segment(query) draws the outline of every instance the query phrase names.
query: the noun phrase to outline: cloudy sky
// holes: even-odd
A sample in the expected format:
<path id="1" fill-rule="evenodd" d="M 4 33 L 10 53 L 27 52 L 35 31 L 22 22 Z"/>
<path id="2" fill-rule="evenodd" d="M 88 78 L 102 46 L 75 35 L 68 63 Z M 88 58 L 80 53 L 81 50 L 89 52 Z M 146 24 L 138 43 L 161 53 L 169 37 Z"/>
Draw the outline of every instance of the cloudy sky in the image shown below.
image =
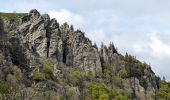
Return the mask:
<path id="1" fill-rule="evenodd" d="M 74 28 L 80 29 L 85 32 L 87 37 L 88 37 L 99 45 L 103 42 L 108 45 L 110 41 L 113 41 L 120 53 L 125 54 L 126 51 L 130 54 L 135 55 L 137 58 L 150 64 L 157 75 L 161 76 L 165 76 L 167 80 L 170 80 L 170 72 L 169 74 L 170 69 L 169 64 L 170 66 L 170 5 L 170 0 L 0 0 L 0 12 L 14 12 L 12 11 L 21 12 L 29 12 L 30 9 L 36 9 L 40 11 L 40 13 L 48 13 L 52 18 L 56 18 L 59 23 L 69 22 L 67 23 L 72 24 L 76 27 Z"/>

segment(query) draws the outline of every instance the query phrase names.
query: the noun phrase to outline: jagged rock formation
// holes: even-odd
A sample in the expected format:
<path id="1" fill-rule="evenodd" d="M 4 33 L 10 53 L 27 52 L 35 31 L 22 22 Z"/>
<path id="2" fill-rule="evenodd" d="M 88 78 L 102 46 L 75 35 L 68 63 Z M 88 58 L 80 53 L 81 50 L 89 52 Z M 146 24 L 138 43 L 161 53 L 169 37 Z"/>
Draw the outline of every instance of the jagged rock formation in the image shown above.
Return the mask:
<path id="1" fill-rule="evenodd" d="M 75 31 L 65 23 L 65 24 L 61 26 L 61 31 L 63 42 L 64 48 L 63 55 L 64 53 L 63 62 L 67 65 L 69 65 L 81 68 L 82 70 L 89 71 L 93 71 L 93 72 L 101 69 L 101 64 L 98 52 L 98 50 L 94 47 L 93 46 L 90 40 L 84 36 L 84 32 L 83 34 L 80 30 Z M 92 66 L 94 67 L 91 67 Z"/>
<path id="2" fill-rule="evenodd" d="M 57 62 L 62 62 L 69 66 L 73 66 L 78 67 L 85 70 L 85 71 L 90 70 L 95 71 L 95 69 L 97 69 L 101 68 L 100 61 L 97 49 L 92 46 L 91 41 L 88 40 L 90 39 L 85 38 L 82 32 L 80 31 L 74 31 L 66 24 L 65 24 L 60 27 L 56 20 L 54 19 L 50 20 L 49 16 L 46 14 L 41 16 L 37 10 L 32 10 L 28 15 L 24 16 L 21 20 L 21 24 L 19 25 L 18 32 L 22 35 L 21 40 L 22 38 L 22 44 L 27 45 L 28 47 L 29 52 L 37 53 L 40 57 L 45 58 L 51 58 Z M 88 68 L 90 66 L 97 66 L 94 68 L 92 67 Z"/>
<path id="3" fill-rule="evenodd" d="M 107 48 L 108 47 L 103 44 L 101 45 L 100 56 L 103 62 L 104 63 L 108 65 L 112 65 L 110 64 L 118 58 L 115 58 L 114 54 L 118 53 L 117 52 L 116 48 L 115 48 L 113 43 L 110 43 L 109 47 Z"/>
<path id="4" fill-rule="evenodd" d="M 129 98 L 134 99 L 138 99 L 142 100 L 152 98 L 156 95 L 155 92 L 158 88 L 157 77 L 151 69 L 149 65 L 140 62 L 134 58 L 130 56 L 125 56 L 125 57 L 118 53 L 113 43 L 108 47 L 103 44 L 98 52 L 98 47 L 94 44 L 86 37 L 82 31 L 78 30 L 74 30 L 74 26 L 70 26 L 66 23 L 60 26 L 56 19 L 50 19 L 49 15 L 45 14 L 41 15 L 37 10 L 33 9 L 29 13 L 22 16 L 17 23 L 14 19 L 8 20 L 0 19 L 0 73 L 1 80 L 10 83 L 17 84 L 22 84 L 24 88 L 28 87 L 32 87 L 41 92 L 38 92 L 37 96 L 42 96 L 41 91 L 45 92 L 49 91 L 54 90 L 54 95 L 58 95 L 64 99 L 69 99 L 68 96 L 67 91 L 72 91 L 73 93 L 72 99 L 76 100 L 80 99 L 82 100 L 87 99 L 84 93 L 87 93 L 87 89 L 85 86 L 88 80 L 96 82 L 107 83 L 113 88 L 117 84 L 113 80 L 113 76 L 122 78 L 122 82 L 126 84 L 119 83 L 118 87 L 121 88 L 127 86 L 127 90 L 129 93 Z M 71 75 L 73 69 L 77 71 L 76 74 Z M 53 75 L 51 75 L 51 68 L 48 66 L 52 67 L 52 71 Z M 13 79 L 17 72 L 17 78 Z M 71 76 L 72 79 L 65 80 Z M 45 72 L 45 77 L 41 74 Z M 69 88 L 66 82 L 70 82 L 69 84 Z M 72 80 L 76 80 L 76 82 L 72 82 Z M 73 76 L 78 79 L 72 78 Z M 81 75 L 78 75 L 80 71 Z M 34 83 L 37 81 L 38 79 L 38 83 Z M 93 77 L 92 79 L 88 77 Z"/>

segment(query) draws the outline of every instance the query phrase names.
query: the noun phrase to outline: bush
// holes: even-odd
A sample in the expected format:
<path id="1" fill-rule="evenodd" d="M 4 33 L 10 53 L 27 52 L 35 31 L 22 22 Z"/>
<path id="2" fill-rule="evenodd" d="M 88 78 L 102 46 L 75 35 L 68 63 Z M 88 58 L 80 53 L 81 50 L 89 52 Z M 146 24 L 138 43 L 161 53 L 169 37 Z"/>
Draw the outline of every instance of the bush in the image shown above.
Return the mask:
<path id="1" fill-rule="evenodd" d="M 44 73 L 46 77 L 51 77 L 53 74 L 53 65 L 51 61 L 49 60 L 45 62 L 43 66 L 43 73 Z"/>
<path id="2" fill-rule="evenodd" d="M 74 71 L 69 75 L 69 79 L 68 79 L 70 83 L 72 83 L 74 85 L 79 85 L 80 81 L 81 75 L 79 71 Z"/>
<path id="3" fill-rule="evenodd" d="M 117 96 L 118 95 L 118 91 L 115 87 L 114 89 L 113 87 L 112 92 L 113 97 Z"/>
<path id="4" fill-rule="evenodd" d="M 122 78 L 126 78 L 127 76 L 127 70 L 126 72 L 125 68 L 121 69 L 119 72 L 119 76 Z"/>
<path id="5" fill-rule="evenodd" d="M 10 89 L 7 85 L 1 82 L 0 83 L 0 94 L 9 94 L 11 90 Z"/>
<path id="6" fill-rule="evenodd" d="M 122 84 L 123 79 L 122 81 L 122 78 L 116 77 L 112 77 L 112 80 L 115 85 L 120 87 L 124 86 Z"/>
<path id="7" fill-rule="evenodd" d="M 94 78 L 94 75 L 92 71 L 88 71 L 86 75 L 86 78 L 90 80 Z"/>
<path id="8" fill-rule="evenodd" d="M 44 79 L 44 74 L 42 73 L 38 72 L 34 74 L 33 79 L 37 82 L 43 81 Z"/>
<path id="9" fill-rule="evenodd" d="M 22 73 L 20 69 L 16 69 L 14 72 L 14 75 L 17 81 L 23 80 L 22 79 Z"/>
<path id="10" fill-rule="evenodd" d="M 108 96 L 108 91 L 103 84 L 97 83 L 88 83 L 87 86 L 88 92 L 89 90 L 89 94 L 91 98 L 91 99 L 95 100 L 100 98 L 100 100 L 105 100 L 102 98 L 106 98 L 106 100 L 107 100 Z"/>
<path id="11" fill-rule="evenodd" d="M 114 100 L 128 100 L 128 97 L 123 95 L 119 95 L 115 97 Z"/>
<path id="12" fill-rule="evenodd" d="M 15 88 L 5 83 L 1 82 L 0 83 L 0 100 L 17 100 L 16 97 L 17 99 L 18 95 L 17 96 L 18 92 L 17 88 Z"/>
<path id="13" fill-rule="evenodd" d="M 109 100 L 109 95 L 104 93 L 99 96 L 99 100 Z"/>
<path id="14" fill-rule="evenodd" d="M 47 66 L 43 68 L 43 73 L 47 76 L 52 76 L 53 74 L 53 69 L 51 67 L 47 67 Z"/>

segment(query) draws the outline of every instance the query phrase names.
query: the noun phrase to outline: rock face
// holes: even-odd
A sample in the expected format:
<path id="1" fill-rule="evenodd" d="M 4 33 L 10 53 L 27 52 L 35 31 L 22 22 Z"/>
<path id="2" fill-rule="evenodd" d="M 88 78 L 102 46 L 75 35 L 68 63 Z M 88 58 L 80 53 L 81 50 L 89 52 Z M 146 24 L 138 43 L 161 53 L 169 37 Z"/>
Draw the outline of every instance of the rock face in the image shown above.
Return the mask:
<path id="1" fill-rule="evenodd" d="M 108 65 L 112 65 L 110 64 L 117 59 L 115 55 L 116 53 L 117 55 L 117 51 L 116 48 L 115 48 L 113 43 L 110 43 L 109 47 L 108 47 L 103 44 L 101 46 L 100 52 L 100 56 L 102 60 L 102 62 Z"/>
<path id="2" fill-rule="evenodd" d="M 56 63 L 60 63 L 60 62 L 64 63 L 69 66 L 73 66 L 78 68 L 87 72 L 90 71 L 94 72 L 100 70 L 101 70 L 101 64 L 99 55 L 98 50 L 94 47 L 89 39 L 84 36 L 84 33 L 78 30 L 74 32 L 73 26 L 70 26 L 66 24 L 66 23 L 59 27 L 59 23 L 54 19 L 49 20 L 51 19 L 50 18 L 48 14 L 40 15 L 40 13 L 36 10 L 34 9 L 30 11 L 28 15 L 22 17 L 20 23 L 15 31 L 19 34 L 20 34 L 19 38 L 22 45 L 26 50 L 25 52 L 27 56 L 27 57 L 24 58 L 31 58 L 31 56 L 35 58 L 34 55 L 38 55 L 41 59 L 50 58 Z M 12 29 L 16 29 L 14 28 L 9 28 L 11 29 L 6 32 L 8 32 Z"/>
<path id="3" fill-rule="evenodd" d="M 27 20 L 23 20 L 24 19 L 26 18 L 22 18 L 22 23 L 23 21 L 24 23 L 23 22 L 20 26 L 19 24 L 19 30 L 18 30 L 21 35 L 22 33 L 22 40 L 23 44 L 28 45 L 28 49 L 33 52 L 35 52 L 41 57 L 46 57 L 47 55 L 48 47 L 47 49 L 47 44 L 48 38 L 46 36 L 46 32 L 47 34 L 45 27 L 44 19 L 40 16 L 39 12 L 35 11 L 37 10 L 32 10 L 27 16 L 23 16 L 27 18 Z"/>
<path id="4" fill-rule="evenodd" d="M 130 84 L 131 89 L 130 87 L 129 92 L 135 96 L 137 100 L 150 100 L 152 98 L 156 97 L 155 90 L 155 88 L 151 85 L 147 87 L 149 88 L 146 89 L 140 85 L 140 83 L 138 79 L 134 77 L 127 79 L 125 81 L 126 84 Z M 151 84 L 149 80 L 148 82 L 150 84 Z"/>
<path id="5" fill-rule="evenodd" d="M 84 36 L 84 33 L 79 30 L 75 31 L 73 31 L 72 27 L 69 27 L 66 22 L 65 24 L 61 26 L 61 32 L 63 41 L 64 49 L 63 53 L 64 57 L 63 58 L 63 62 L 70 66 L 74 66 L 86 71 L 91 71 L 95 72 L 96 71 L 101 70 L 101 65 L 100 58 L 98 52 L 98 50 L 94 47 L 89 39 Z M 89 67 L 92 66 L 94 67 Z"/>

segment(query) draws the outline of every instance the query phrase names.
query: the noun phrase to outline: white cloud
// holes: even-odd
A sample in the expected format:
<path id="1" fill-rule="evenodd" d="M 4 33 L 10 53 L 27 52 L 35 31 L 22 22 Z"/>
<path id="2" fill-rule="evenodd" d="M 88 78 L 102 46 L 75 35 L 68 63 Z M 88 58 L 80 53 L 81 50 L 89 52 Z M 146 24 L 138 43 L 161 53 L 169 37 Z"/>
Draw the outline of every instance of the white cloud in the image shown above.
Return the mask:
<path id="1" fill-rule="evenodd" d="M 78 14 L 77 14 L 65 9 L 60 9 L 62 10 L 57 10 L 49 11 L 48 13 L 51 18 L 56 18 L 59 23 L 62 24 L 66 22 L 70 24 L 73 24 L 76 29 L 84 29 L 85 25 L 85 22 L 82 16 Z"/>
<path id="2" fill-rule="evenodd" d="M 170 57 L 170 46 L 162 41 L 160 40 L 158 36 L 155 35 L 157 34 L 154 35 L 150 37 L 151 41 L 151 43 L 149 43 L 149 44 L 152 49 L 154 54 L 157 55 L 169 55 Z"/>
<path id="3" fill-rule="evenodd" d="M 102 41 L 103 42 L 104 42 L 106 45 L 108 41 L 106 41 L 106 32 L 105 34 L 104 30 L 100 29 L 97 30 L 95 30 L 88 32 L 87 33 L 87 37 L 88 37 L 93 41 L 91 42 L 96 42 L 99 47 Z"/>
<path id="4" fill-rule="evenodd" d="M 170 56 L 170 45 L 167 43 L 166 43 L 159 38 L 158 34 L 161 34 L 157 31 L 152 31 L 149 36 L 145 36 L 145 38 L 143 41 L 142 39 L 138 41 L 135 41 L 134 45 L 133 43 L 133 48 L 134 52 L 139 53 L 144 53 L 153 54 L 151 55 L 159 58 L 160 58 L 160 54 L 162 56 Z"/>

